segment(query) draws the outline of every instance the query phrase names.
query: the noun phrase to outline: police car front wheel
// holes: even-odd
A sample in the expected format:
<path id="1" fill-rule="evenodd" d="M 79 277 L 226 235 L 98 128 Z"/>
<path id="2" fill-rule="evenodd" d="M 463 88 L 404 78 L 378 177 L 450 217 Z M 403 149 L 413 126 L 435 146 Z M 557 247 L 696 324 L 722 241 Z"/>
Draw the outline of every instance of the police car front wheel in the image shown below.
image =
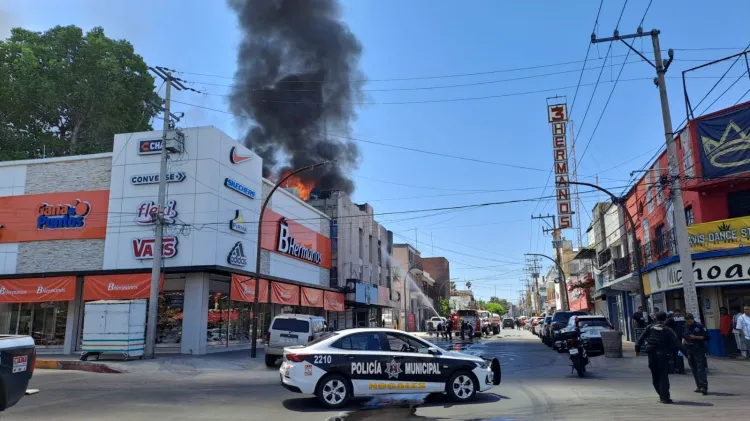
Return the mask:
<path id="1" fill-rule="evenodd" d="M 449 396 L 454 400 L 464 402 L 472 399 L 475 395 L 478 388 L 477 383 L 473 376 L 468 372 L 460 371 L 451 376 L 446 388 Z"/>
<path id="2" fill-rule="evenodd" d="M 340 408 L 347 404 L 351 396 L 352 392 L 350 384 L 348 380 L 342 376 L 337 374 L 332 374 L 323 378 L 318 385 L 316 392 L 316 395 L 321 404 L 326 407 L 331 409 Z"/>

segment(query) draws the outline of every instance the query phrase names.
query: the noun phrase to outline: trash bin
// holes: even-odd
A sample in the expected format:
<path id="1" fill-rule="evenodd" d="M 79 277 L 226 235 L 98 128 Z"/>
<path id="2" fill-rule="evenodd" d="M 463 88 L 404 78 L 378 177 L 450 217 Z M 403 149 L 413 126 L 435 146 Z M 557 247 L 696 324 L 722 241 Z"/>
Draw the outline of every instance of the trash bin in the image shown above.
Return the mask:
<path id="1" fill-rule="evenodd" d="M 622 347 L 622 332 L 616 331 L 602 331 L 601 334 L 604 351 L 604 356 L 608 358 L 623 358 Z"/>

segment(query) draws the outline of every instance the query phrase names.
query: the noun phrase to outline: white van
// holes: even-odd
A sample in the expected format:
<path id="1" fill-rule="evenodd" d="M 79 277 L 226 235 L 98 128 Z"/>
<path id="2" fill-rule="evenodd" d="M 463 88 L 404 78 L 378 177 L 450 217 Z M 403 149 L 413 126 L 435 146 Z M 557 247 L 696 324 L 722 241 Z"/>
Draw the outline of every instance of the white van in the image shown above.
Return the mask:
<path id="1" fill-rule="evenodd" d="M 283 348 L 296 345 L 304 345 L 318 338 L 326 329 L 325 319 L 321 316 L 317 316 L 301 314 L 285 314 L 275 317 L 272 321 L 266 337 L 265 350 L 265 362 L 268 367 L 273 367 L 278 359 L 283 355 Z"/>

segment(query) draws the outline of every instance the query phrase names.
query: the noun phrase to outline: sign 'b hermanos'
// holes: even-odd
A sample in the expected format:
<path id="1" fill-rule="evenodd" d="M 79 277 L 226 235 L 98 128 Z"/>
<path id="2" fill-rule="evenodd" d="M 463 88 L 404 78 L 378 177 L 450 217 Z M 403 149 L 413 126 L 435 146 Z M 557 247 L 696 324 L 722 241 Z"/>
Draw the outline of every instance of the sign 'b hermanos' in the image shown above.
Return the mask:
<path id="1" fill-rule="evenodd" d="M 279 226 L 279 232 L 277 249 L 278 251 L 319 265 L 321 263 L 322 259 L 321 253 L 308 247 L 296 243 L 295 239 L 290 235 L 289 228 L 284 219 L 281 219 Z"/>

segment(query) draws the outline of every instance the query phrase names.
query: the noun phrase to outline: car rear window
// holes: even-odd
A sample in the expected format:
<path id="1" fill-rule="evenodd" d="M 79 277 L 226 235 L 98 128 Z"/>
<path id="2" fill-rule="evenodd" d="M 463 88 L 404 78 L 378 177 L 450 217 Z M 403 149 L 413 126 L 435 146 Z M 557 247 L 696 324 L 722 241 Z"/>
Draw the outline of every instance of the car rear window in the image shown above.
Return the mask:
<path id="1" fill-rule="evenodd" d="M 579 326 L 584 327 L 582 326 L 595 327 L 607 327 L 610 325 L 609 324 L 605 318 L 597 318 L 595 319 L 580 319 L 579 322 Z"/>
<path id="2" fill-rule="evenodd" d="M 306 320 L 295 319 L 289 318 L 279 318 L 275 319 L 271 328 L 272 330 L 276 330 L 292 332 L 296 332 L 305 333 L 309 332 L 309 322 Z"/>
<path id="3" fill-rule="evenodd" d="M 562 322 L 563 324 L 567 324 L 570 318 L 575 315 L 586 315 L 586 313 L 584 312 L 556 312 L 553 316 L 554 321 L 557 322 Z"/>

